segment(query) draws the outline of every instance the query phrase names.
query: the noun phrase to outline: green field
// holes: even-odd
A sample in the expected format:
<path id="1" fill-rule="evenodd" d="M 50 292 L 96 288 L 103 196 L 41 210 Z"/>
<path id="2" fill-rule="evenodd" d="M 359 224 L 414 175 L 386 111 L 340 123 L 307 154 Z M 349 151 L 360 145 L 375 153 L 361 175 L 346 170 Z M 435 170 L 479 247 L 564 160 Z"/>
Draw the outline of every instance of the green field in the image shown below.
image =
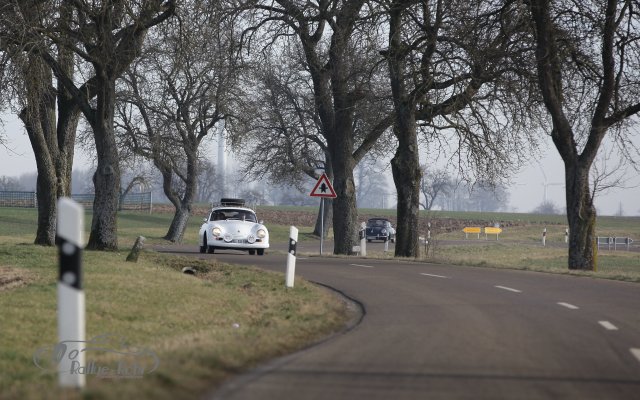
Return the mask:
<path id="1" fill-rule="evenodd" d="M 84 252 L 87 339 L 105 335 L 115 339 L 113 346 L 122 341 L 131 346 L 148 348 L 156 354 L 160 362 L 157 370 L 139 379 L 105 379 L 89 375 L 86 390 L 80 393 L 57 388 L 57 375 L 50 370 L 44 371 L 35 366 L 33 356 L 38 348 L 51 348 L 57 343 L 56 322 L 57 249 L 32 245 L 35 226 L 35 210 L 15 209 L 0 209 L 0 308 L 2 312 L 0 338 L 0 399 L 80 398 L 95 399 L 150 398 L 157 399 L 198 398 L 230 376 L 268 359 L 294 351 L 343 328 L 351 316 L 343 300 L 332 293 L 298 279 L 293 289 L 285 289 L 283 275 L 250 268 L 144 252 L 137 263 L 125 263 L 127 252 Z M 121 247 L 129 247 L 136 235 L 143 234 L 158 242 L 169 222 L 168 215 L 123 214 L 118 221 Z M 115 365 L 117 356 L 109 352 L 98 352 L 91 357 L 99 364 Z M 179 273 L 186 265 L 198 270 L 197 278 Z M 197 234 L 197 224 L 193 224 L 188 235 Z"/>

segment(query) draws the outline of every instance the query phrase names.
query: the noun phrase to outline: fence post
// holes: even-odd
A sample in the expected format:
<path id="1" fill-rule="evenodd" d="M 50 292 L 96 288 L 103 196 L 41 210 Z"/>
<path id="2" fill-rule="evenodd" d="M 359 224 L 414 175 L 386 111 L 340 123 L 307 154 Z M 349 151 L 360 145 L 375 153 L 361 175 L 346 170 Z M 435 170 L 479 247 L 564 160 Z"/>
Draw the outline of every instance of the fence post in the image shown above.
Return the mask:
<path id="1" fill-rule="evenodd" d="M 58 206 L 57 232 L 59 251 L 59 277 L 57 294 L 58 328 L 59 343 L 57 347 L 62 358 L 58 364 L 59 382 L 60 387 L 70 387 L 81 388 L 85 386 L 85 375 L 77 370 L 86 368 L 84 348 L 85 338 L 85 297 L 82 285 L 82 244 L 83 220 L 84 208 L 71 199 L 63 197 L 59 199 Z"/>
<path id="2" fill-rule="evenodd" d="M 547 230 L 546 226 L 543 230 L 542 239 L 542 245 L 545 246 L 546 246 L 546 236 Z"/>

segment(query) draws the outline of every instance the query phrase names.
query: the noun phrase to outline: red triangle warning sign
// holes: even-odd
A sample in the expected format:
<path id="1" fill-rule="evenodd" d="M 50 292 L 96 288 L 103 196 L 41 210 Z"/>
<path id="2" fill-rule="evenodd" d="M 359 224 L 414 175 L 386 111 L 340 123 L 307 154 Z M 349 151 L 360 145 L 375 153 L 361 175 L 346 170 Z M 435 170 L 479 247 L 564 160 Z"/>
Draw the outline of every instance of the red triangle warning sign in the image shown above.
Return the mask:
<path id="1" fill-rule="evenodd" d="M 319 197 L 336 198 L 337 196 L 327 176 L 323 173 L 316 183 L 309 196 L 314 197 Z"/>

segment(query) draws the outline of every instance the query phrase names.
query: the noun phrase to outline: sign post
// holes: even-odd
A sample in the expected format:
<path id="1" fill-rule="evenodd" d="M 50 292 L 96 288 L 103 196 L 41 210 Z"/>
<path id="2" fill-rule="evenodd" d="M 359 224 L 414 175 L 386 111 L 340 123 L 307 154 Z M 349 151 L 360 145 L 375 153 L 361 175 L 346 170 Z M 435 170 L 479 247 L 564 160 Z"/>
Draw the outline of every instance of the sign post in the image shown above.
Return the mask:
<path id="1" fill-rule="evenodd" d="M 322 173 L 311 192 L 310 192 L 309 196 L 314 197 L 321 197 L 320 218 L 321 222 L 320 249 L 320 256 L 323 252 L 324 228 L 324 198 L 336 198 L 337 196 L 335 190 L 334 190 L 330 181 L 325 173 Z"/>

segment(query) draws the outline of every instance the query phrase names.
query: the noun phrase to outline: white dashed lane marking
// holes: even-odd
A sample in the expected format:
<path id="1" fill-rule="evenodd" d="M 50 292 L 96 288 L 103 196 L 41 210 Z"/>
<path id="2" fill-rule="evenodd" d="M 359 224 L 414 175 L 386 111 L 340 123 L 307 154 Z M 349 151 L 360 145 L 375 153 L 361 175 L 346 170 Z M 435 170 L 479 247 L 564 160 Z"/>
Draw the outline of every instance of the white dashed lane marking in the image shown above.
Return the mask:
<path id="1" fill-rule="evenodd" d="M 424 273 L 421 273 L 421 275 L 426 276 L 440 278 L 447 279 L 450 277 L 440 275 Z"/>
<path id="2" fill-rule="evenodd" d="M 630 351 L 635 358 L 640 362 L 640 348 L 631 348 Z"/>
<path id="3" fill-rule="evenodd" d="M 608 321 L 598 321 L 599 324 L 603 327 L 608 330 L 618 330 L 618 329 L 615 325 Z"/>
<path id="4" fill-rule="evenodd" d="M 355 264 L 350 264 L 348 265 L 353 266 L 367 268 L 375 268 L 372 266 L 365 265 Z"/>
<path id="5" fill-rule="evenodd" d="M 497 288 L 508 291 L 516 293 L 520 293 L 523 291 L 516 289 L 504 286 L 496 285 L 495 288 Z"/>
<path id="6" fill-rule="evenodd" d="M 561 306 L 565 307 L 569 309 L 576 310 L 574 309 L 579 309 L 579 307 L 571 304 L 570 303 L 562 302 L 558 302 L 557 304 Z"/>

